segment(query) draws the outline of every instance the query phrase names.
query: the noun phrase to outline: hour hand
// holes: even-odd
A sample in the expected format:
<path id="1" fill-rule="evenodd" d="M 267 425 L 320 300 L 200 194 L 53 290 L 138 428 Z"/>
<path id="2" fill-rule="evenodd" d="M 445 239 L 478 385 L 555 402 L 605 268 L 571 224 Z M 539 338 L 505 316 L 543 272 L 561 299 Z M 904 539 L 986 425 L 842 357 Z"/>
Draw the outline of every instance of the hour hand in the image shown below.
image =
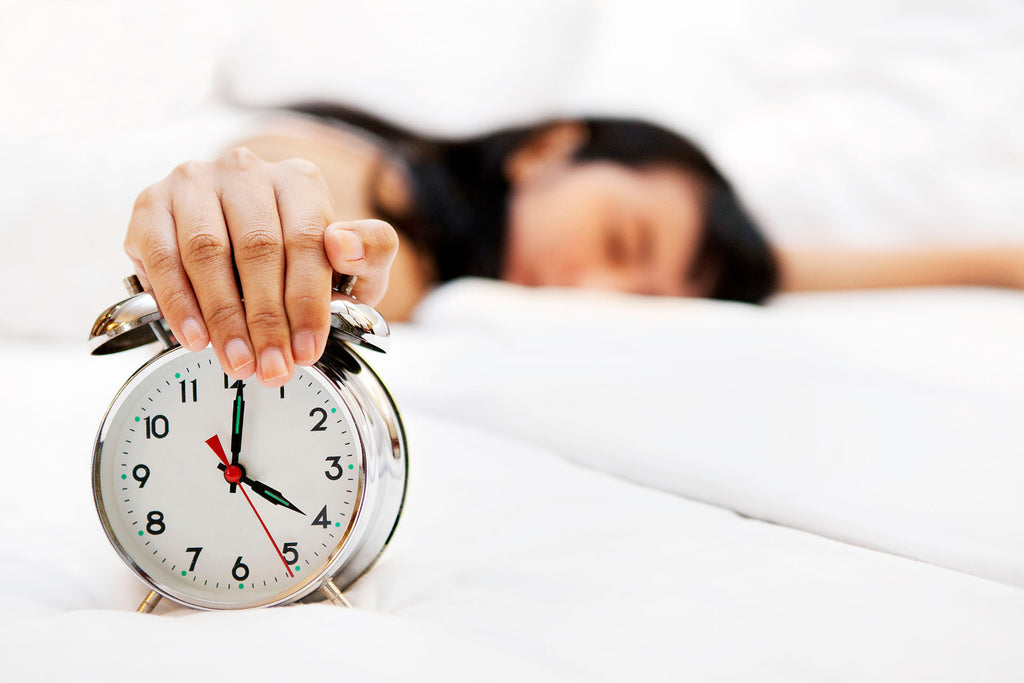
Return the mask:
<path id="1" fill-rule="evenodd" d="M 242 481 L 248 484 L 255 493 L 275 504 L 283 506 L 300 514 L 305 515 L 299 508 L 289 501 L 278 491 L 268 486 L 257 480 L 252 480 L 246 477 Z"/>
<path id="2" fill-rule="evenodd" d="M 253 492 L 276 505 L 280 505 L 304 515 L 306 514 L 287 499 L 283 494 L 259 481 L 251 479 L 247 475 L 243 475 L 239 481 L 249 486 Z M 225 471 L 228 467 L 223 464 L 217 466 L 221 471 Z"/>

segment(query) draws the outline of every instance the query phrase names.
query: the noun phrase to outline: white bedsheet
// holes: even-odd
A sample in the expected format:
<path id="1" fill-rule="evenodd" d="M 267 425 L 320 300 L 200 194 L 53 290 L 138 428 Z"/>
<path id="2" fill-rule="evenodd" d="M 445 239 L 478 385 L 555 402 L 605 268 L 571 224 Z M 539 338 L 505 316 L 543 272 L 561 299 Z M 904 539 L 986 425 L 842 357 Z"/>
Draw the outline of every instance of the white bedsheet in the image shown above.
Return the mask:
<path id="1" fill-rule="evenodd" d="M 1011 352 L 1021 299 L 989 292 L 917 294 L 885 305 L 878 299 L 793 298 L 768 308 L 521 290 L 467 281 L 436 291 L 413 326 L 397 326 L 390 357 L 371 356 L 402 407 L 410 440 L 410 490 L 403 521 L 382 562 L 350 590 L 355 611 L 310 604 L 249 613 L 202 614 L 162 604 L 153 616 L 131 612 L 146 591 L 108 548 L 91 504 L 88 461 L 94 431 L 109 398 L 145 353 L 88 359 L 83 345 L 4 344 L 0 355 L 9 377 L 0 402 L 7 433 L 4 498 L 0 499 L 0 661 L 3 680 L 132 679 L 179 680 L 193 670 L 240 679 L 337 675 L 354 680 L 521 680 L 1012 681 L 1024 674 L 1024 592 L 1017 586 L 825 538 L 825 533 L 943 564 L 945 556 L 923 557 L 922 546 L 974 559 L 978 575 L 995 566 L 984 552 L 1005 536 L 1007 581 L 1019 572 L 1018 511 L 1007 498 L 1021 466 L 976 453 L 971 487 L 933 476 L 910 480 L 911 458 L 888 463 L 902 444 L 927 443 L 926 454 L 948 467 L 960 442 L 989 445 L 1018 438 L 1019 421 L 966 419 L 961 440 L 949 441 L 944 418 L 922 433 L 906 392 L 924 387 L 940 398 L 960 391 L 983 413 L 1021 376 L 991 377 L 988 367 L 1020 372 Z M 844 402 L 843 386 L 816 384 L 814 426 L 785 423 L 790 395 L 757 401 L 784 376 L 802 388 L 815 377 L 850 378 L 870 367 L 874 391 Z M 944 370 L 942 360 L 972 340 L 968 329 L 1006 316 L 1010 322 L 968 363 Z M 942 307 L 961 330 L 925 353 L 912 353 L 915 334 L 930 336 L 923 320 Z M 976 535 L 973 524 L 992 519 L 973 487 L 985 487 L 1010 516 L 992 536 Z M 850 452 L 824 449 L 828 426 L 840 418 L 860 427 L 841 436 Z M 678 495 L 698 497 L 819 533 L 768 524 Z M 546 325 L 567 296 L 579 298 L 560 331 Z M 889 318 L 903 325 L 899 338 L 873 337 Z M 611 408 L 629 410 L 628 432 L 612 418 Z M 882 422 L 864 422 L 890 413 L 894 404 L 909 410 Z M 724 382 L 743 390 L 725 397 L 714 390 Z M 668 417 L 662 439 L 649 425 Z M 527 393 L 528 382 L 542 375 L 547 383 Z M 872 504 L 856 508 L 871 483 Z M 721 376 L 725 358 L 733 360 L 734 374 Z M 718 410 L 732 417 L 727 425 L 712 421 Z M 895 476 L 878 486 L 872 471 Z M 544 334 L 525 334 L 526 318 Z M 686 388 L 669 381 L 685 371 Z M 947 527 L 958 512 L 964 528 Z M 737 447 L 755 441 L 763 453 Z"/>
<path id="2" fill-rule="evenodd" d="M 695 300 L 685 301 L 551 290 L 530 290 L 488 281 L 464 281 L 438 291 L 420 310 L 420 325 L 409 332 L 416 341 L 381 361 L 394 367 L 399 389 L 411 405 L 541 443 L 568 458 L 625 478 L 729 507 L 744 514 L 1024 586 L 1024 498 L 1020 494 L 1024 460 L 1024 294 L 978 289 L 828 294 L 780 297 L 769 307 Z"/>

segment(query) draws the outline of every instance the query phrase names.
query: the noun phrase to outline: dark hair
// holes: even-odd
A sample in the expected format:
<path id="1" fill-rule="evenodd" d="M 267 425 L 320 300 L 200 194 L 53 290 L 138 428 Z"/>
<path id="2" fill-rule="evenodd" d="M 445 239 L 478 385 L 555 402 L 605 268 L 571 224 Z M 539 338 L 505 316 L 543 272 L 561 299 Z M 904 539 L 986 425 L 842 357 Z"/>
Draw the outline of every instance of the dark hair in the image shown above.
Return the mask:
<path id="1" fill-rule="evenodd" d="M 498 277 L 501 271 L 510 186 L 505 171 L 506 160 L 528 140 L 553 122 L 549 121 L 468 138 L 447 140 L 422 136 L 363 112 L 330 103 L 309 103 L 290 106 L 290 110 L 354 126 L 381 138 L 408 165 L 412 186 L 412 212 L 404 215 L 384 215 L 434 256 L 439 280 L 445 281 L 462 276 Z M 586 138 L 574 155 L 575 160 L 608 160 L 631 166 L 674 165 L 695 174 L 705 185 L 704 229 L 691 274 L 710 277 L 710 298 L 756 303 L 773 293 L 779 276 L 773 251 L 723 175 L 697 146 L 680 135 L 652 123 L 629 119 L 607 118 L 578 119 L 586 128 Z"/>

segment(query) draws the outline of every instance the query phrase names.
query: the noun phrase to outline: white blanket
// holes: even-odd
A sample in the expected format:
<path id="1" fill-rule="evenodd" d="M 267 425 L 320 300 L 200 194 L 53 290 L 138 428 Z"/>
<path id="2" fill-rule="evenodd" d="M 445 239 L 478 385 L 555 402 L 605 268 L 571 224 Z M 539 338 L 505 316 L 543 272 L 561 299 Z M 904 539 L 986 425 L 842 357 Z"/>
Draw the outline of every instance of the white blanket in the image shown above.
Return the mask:
<path id="1" fill-rule="evenodd" d="M 728 304 L 529 291 L 471 280 L 441 289 L 422 307 L 417 325 L 396 326 L 393 353 L 369 356 L 395 394 L 407 422 L 411 456 L 409 499 L 399 530 L 381 563 L 350 590 L 355 611 L 307 605 L 248 613 L 202 614 L 162 604 L 152 616 L 131 613 L 146 591 L 115 556 L 103 537 L 89 494 L 89 451 L 105 403 L 145 353 L 88 359 L 83 346 L 6 344 L 0 350 L 9 377 L 1 400 L 9 446 L 0 519 L 0 653 L 11 680 L 134 679 L 178 680 L 192 672 L 241 678 L 344 676 L 357 680 L 848 680 L 1011 681 L 1024 672 L 1024 593 L 1020 587 L 824 538 L 825 534 L 1016 583 L 1020 577 L 1019 504 L 1011 494 L 1019 478 L 1019 420 L 1009 420 L 1021 383 L 1014 341 L 1019 340 L 1021 296 L 987 292 L 910 293 L 887 304 L 874 296 L 789 299 L 765 310 Z M 679 492 L 812 532 L 768 524 L 685 498 Z M 944 367 L 970 341 L 978 349 L 970 363 Z M 969 399 L 971 408 L 952 429 L 955 408 Z"/>
<path id="2" fill-rule="evenodd" d="M 779 297 L 770 308 L 706 301 L 676 301 L 562 291 L 532 291 L 485 281 L 469 281 L 446 288 L 422 307 L 414 343 L 383 361 L 402 366 L 395 374 L 414 381 L 398 390 L 417 406 L 536 441 L 573 460 L 630 480 L 726 506 L 748 515 L 1024 586 L 1024 498 L 1020 494 L 1024 463 L 1024 294 L 996 291 L 944 290 Z M 451 329 L 465 337 L 452 342 Z"/>

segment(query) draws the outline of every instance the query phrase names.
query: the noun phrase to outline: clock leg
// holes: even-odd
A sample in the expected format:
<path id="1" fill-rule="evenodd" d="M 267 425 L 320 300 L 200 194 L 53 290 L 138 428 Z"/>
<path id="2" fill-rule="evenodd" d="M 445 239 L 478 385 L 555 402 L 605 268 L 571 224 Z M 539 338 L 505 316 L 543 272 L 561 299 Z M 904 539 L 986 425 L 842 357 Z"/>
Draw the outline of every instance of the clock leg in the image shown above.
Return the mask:
<path id="1" fill-rule="evenodd" d="M 161 599 L 161 596 L 155 591 L 151 590 L 139 606 L 136 613 L 151 613 Z"/>
<path id="2" fill-rule="evenodd" d="M 329 578 L 321 588 L 321 590 L 328 600 L 337 606 L 351 608 L 352 606 L 333 582 Z"/>

